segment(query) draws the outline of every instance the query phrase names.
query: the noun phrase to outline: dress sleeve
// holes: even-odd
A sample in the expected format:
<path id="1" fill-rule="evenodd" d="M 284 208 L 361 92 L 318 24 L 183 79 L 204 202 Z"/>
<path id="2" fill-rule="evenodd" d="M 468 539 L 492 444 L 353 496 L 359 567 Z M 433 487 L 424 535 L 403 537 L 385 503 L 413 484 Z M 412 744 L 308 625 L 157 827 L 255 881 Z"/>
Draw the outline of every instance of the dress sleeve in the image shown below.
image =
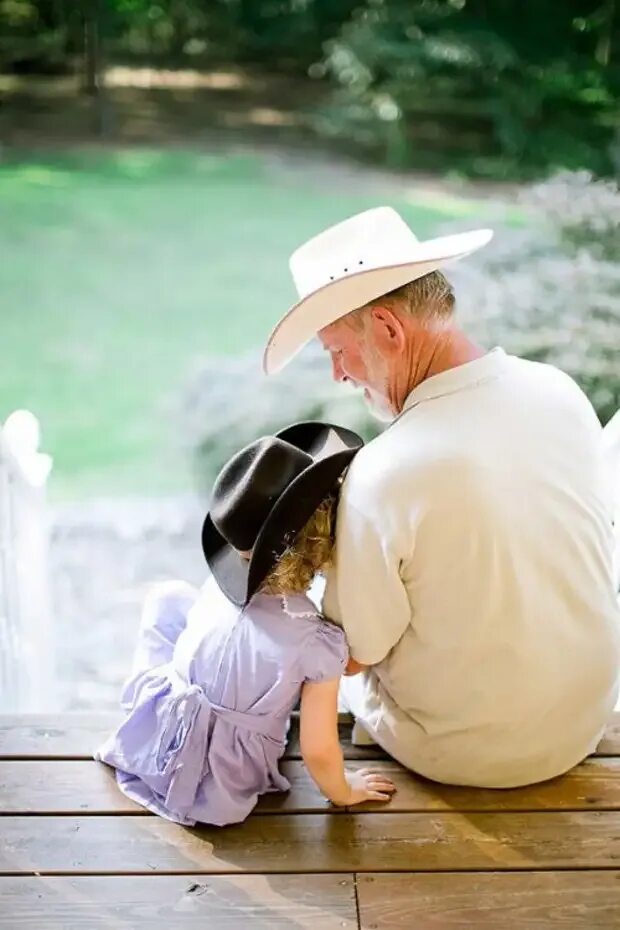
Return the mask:
<path id="1" fill-rule="evenodd" d="M 316 683 L 340 678 L 343 673 L 349 657 L 349 653 L 344 631 L 339 627 L 322 619 L 318 619 L 313 634 L 308 643 L 305 661 L 305 680 Z"/>

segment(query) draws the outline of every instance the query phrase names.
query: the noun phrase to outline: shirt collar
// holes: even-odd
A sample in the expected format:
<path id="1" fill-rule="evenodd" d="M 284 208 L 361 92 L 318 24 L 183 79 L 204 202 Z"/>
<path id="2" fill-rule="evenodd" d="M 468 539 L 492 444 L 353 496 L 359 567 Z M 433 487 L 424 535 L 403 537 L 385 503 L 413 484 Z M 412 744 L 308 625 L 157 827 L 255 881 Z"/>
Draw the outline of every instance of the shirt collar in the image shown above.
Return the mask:
<path id="1" fill-rule="evenodd" d="M 422 402 L 457 392 L 476 385 L 491 378 L 496 377 L 504 370 L 508 357 L 501 347 L 496 347 L 483 356 L 439 373 L 428 378 L 415 387 L 407 397 L 401 412 L 396 418 L 397 420 L 403 413 Z"/>

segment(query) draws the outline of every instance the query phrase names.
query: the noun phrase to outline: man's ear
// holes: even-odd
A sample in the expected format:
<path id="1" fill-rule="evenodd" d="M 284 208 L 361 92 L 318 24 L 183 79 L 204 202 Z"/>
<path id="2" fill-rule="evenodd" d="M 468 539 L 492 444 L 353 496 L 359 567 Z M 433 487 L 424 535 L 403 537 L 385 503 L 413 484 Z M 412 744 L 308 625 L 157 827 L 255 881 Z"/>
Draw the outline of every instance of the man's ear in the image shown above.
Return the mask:
<path id="1" fill-rule="evenodd" d="M 406 341 L 404 327 L 400 317 L 390 308 L 380 304 L 371 307 L 371 330 L 374 344 L 378 351 L 386 358 L 399 354 L 403 351 Z"/>

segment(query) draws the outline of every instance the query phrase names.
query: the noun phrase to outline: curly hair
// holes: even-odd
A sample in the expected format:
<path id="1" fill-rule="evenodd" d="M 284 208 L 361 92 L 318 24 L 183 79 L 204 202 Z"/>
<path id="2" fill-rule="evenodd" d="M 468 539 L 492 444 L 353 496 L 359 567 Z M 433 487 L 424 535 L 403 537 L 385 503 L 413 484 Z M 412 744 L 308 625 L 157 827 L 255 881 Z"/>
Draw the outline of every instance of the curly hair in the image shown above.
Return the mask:
<path id="1" fill-rule="evenodd" d="M 308 590 L 316 574 L 325 570 L 332 562 L 335 539 L 335 526 L 337 502 L 337 494 L 332 493 L 324 499 L 284 553 L 265 580 L 261 588 L 262 592 L 268 594 L 288 594 L 303 593 Z"/>

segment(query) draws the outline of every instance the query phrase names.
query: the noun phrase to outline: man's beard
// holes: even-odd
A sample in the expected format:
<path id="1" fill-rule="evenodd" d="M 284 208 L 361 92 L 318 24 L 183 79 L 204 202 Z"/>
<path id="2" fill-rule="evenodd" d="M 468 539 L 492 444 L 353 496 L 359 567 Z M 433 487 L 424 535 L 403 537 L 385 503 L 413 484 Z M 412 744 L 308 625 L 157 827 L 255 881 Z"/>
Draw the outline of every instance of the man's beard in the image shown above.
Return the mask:
<path id="1" fill-rule="evenodd" d="M 373 418 L 383 423 L 391 423 L 395 416 L 388 399 L 386 395 L 374 389 L 366 387 L 364 395 L 364 398 L 369 411 Z"/>
<path id="2" fill-rule="evenodd" d="M 388 369 L 386 363 L 371 346 L 366 356 L 366 364 L 367 370 L 374 383 L 382 384 L 381 390 L 366 385 L 364 394 L 364 398 L 370 413 L 378 422 L 389 423 L 394 419 L 395 413 L 391 406 L 389 399 L 389 384 Z"/>

